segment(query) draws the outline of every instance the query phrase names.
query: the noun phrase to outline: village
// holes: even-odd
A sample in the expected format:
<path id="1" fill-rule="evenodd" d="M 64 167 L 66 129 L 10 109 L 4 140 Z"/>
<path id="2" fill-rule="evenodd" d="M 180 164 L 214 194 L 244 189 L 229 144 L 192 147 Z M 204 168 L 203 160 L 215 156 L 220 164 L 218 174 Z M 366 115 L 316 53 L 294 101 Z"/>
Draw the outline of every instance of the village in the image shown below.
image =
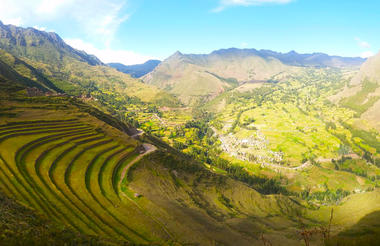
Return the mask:
<path id="1" fill-rule="evenodd" d="M 220 135 L 219 139 L 221 143 L 221 149 L 225 152 L 234 157 L 240 160 L 245 161 L 254 162 L 265 166 L 269 164 L 282 164 L 284 156 L 282 152 L 276 152 L 269 149 L 268 146 L 269 142 L 262 133 L 258 130 L 252 135 L 248 137 L 241 139 L 236 137 L 233 133 L 229 133 L 225 135 Z"/>

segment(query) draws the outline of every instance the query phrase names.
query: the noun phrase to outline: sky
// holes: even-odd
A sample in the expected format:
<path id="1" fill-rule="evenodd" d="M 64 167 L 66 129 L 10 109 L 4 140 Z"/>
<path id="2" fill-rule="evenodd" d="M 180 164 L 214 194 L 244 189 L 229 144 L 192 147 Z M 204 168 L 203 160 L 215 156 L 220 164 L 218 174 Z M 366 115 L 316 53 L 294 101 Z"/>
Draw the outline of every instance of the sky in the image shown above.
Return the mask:
<path id="1" fill-rule="evenodd" d="M 369 57 L 380 51 L 380 1 L 376 0 L 180 0 L 0 0 L 0 20 L 4 23 L 56 32 L 71 46 L 97 56 L 104 62 L 119 62 L 127 65 L 142 63 L 149 59 L 164 59 L 178 50 L 184 53 L 209 53 L 217 49 L 234 47 L 241 48 L 269 49 L 280 52 L 288 52 L 292 50 L 302 53 L 322 52 L 332 55 Z"/>

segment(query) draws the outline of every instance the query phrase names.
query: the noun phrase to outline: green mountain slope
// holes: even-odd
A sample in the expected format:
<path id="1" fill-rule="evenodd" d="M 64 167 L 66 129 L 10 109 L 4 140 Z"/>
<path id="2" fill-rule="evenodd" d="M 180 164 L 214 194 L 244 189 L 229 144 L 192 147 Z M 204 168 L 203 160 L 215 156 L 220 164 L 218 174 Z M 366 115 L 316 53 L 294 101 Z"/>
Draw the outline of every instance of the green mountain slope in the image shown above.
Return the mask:
<path id="1" fill-rule="evenodd" d="M 355 75 L 352 79 L 342 91 L 336 95 L 332 97 L 332 100 L 344 106 L 354 110 L 357 112 L 357 117 L 370 122 L 370 127 L 375 127 L 379 132 L 380 130 L 380 67 L 380 53 L 370 58 L 361 66 L 359 73 Z"/>
<path id="2" fill-rule="evenodd" d="M 187 55 L 178 52 L 162 62 L 155 70 L 143 77 L 144 82 L 157 86 L 179 96 L 184 103 L 191 104 L 195 102 L 210 100 L 225 91 L 243 83 L 253 83 L 269 81 L 279 81 L 292 75 L 296 75 L 303 71 L 305 67 L 352 67 L 359 66 L 364 60 L 360 58 L 352 58 L 332 57 L 325 54 L 300 54 L 293 52 L 284 54 L 266 50 L 243 49 L 243 50 L 231 48 L 231 49 L 218 50 L 206 55 L 195 55 L 191 54 Z"/>
<path id="3" fill-rule="evenodd" d="M 28 87 L 33 87 L 37 88 L 42 91 L 47 92 L 64 92 L 58 88 L 42 74 L 34 68 L 25 62 L 4 51 L 0 49 L 0 73 L 4 79 L 8 77 L 9 81 L 15 82 L 19 85 L 22 85 Z"/>
<path id="4" fill-rule="evenodd" d="M 38 70 L 39 77 L 50 83 L 49 87 L 54 91 L 63 91 L 71 95 L 81 96 L 93 93 L 95 95 L 112 93 L 124 97 L 136 97 L 145 102 L 165 102 L 171 105 L 178 103 L 177 99 L 170 95 L 152 86 L 147 85 L 125 74 L 105 65 L 94 56 L 86 54 L 85 52 L 74 49 L 68 45 L 55 33 L 49 33 L 30 28 L 23 28 L 10 25 L 4 25 L 0 22 L 0 50 L 3 49 L 1 58 L 5 58 L 7 64 L 15 69 L 23 76 L 36 81 L 36 74 Z M 5 53 L 9 53 L 16 58 L 12 58 Z M 21 62 L 24 67 L 20 67 Z M 34 67 L 34 71 L 30 70 Z"/>
<path id="5" fill-rule="evenodd" d="M 36 60 L 48 64 L 62 64 L 64 57 L 68 57 L 93 65 L 102 65 L 103 63 L 99 59 L 94 56 L 86 54 L 85 52 L 74 49 L 65 43 L 56 33 L 40 31 L 33 28 L 22 28 L 12 25 L 5 25 L 0 21 L 0 49 L 6 50 L 14 55 L 27 58 L 32 60 Z"/>

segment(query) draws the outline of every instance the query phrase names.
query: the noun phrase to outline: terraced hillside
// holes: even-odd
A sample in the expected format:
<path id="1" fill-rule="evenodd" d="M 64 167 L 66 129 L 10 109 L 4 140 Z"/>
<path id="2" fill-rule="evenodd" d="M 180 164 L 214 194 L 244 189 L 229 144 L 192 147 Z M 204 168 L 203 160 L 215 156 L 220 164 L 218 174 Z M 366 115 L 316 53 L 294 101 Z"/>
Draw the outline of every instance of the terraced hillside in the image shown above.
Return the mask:
<path id="1" fill-rule="evenodd" d="M 252 225 L 283 239 L 287 233 L 293 236 L 296 223 L 284 219 L 293 226 L 284 232 L 276 226 L 276 221 L 282 217 L 293 217 L 302 208 L 290 199 L 280 196 L 266 197 L 244 184 L 213 173 L 158 140 L 148 136 L 140 140 L 132 139 L 127 133 L 133 136 L 133 131 L 118 121 L 75 99 L 66 96 L 54 97 L 25 97 L 24 90 L 10 93 L 0 93 L 0 191 L 57 223 L 83 235 L 114 239 L 128 243 L 165 245 L 170 244 L 197 243 L 203 245 L 211 245 L 217 241 L 227 245 L 237 241 L 242 245 L 249 245 L 253 242 L 258 242 L 258 233 L 245 235 Z M 251 198 L 241 198 L 241 190 Z M 273 219 L 264 218 L 275 211 Z M 262 228 L 262 220 L 266 220 L 268 224 Z M 0 227 L 5 225 L 0 220 Z"/>
<path id="2" fill-rule="evenodd" d="M 5 124 L 0 126 L 0 163 L 1 173 L 0 186 L 8 195 L 13 196 L 53 218 L 58 221 L 62 221 L 83 233 L 119 237 L 135 242 L 145 243 L 154 240 L 141 230 L 137 231 L 126 222 L 132 219 L 130 212 L 123 207 L 118 186 L 122 170 L 139 155 L 135 145 L 127 145 L 96 131 L 91 125 L 83 123 L 74 118 L 60 121 L 29 121 Z"/>

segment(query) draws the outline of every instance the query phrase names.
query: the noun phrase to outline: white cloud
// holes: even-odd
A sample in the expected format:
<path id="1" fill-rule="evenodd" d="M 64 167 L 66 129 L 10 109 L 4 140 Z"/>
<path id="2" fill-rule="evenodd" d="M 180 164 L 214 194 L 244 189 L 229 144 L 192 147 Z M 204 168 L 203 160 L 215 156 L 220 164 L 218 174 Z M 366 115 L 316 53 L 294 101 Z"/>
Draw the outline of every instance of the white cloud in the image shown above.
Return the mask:
<path id="1" fill-rule="evenodd" d="M 219 2 L 219 6 L 212 10 L 212 12 L 220 12 L 227 8 L 227 7 L 236 6 L 255 6 L 267 4 L 286 4 L 291 2 L 295 0 L 220 0 Z"/>
<path id="2" fill-rule="evenodd" d="M 355 37 L 355 41 L 356 41 L 359 47 L 368 49 L 372 47 L 371 46 L 368 42 L 364 41 L 357 37 Z"/>
<path id="3" fill-rule="evenodd" d="M 362 50 L 359 57 L 366 58 L 370 57 L 374 55 L 374 52 L 369 49 L 371 49 L 371 45 L 368 42 L 364 41 L 357 37 L 354 38 L 359 48 Z"/>
<path id="4" fill-rule="evenodd" d="M 9 17 L 11 18 L 2 18 L 1 21 L 5 24 L 11 24 L 17 26 L 19 26 L 23 24 L 22 20 L 23 19 L 19 17 L 13 18 Z"/>
<path id="5" fill-rule="evenodd" d="M 85 34 L 105 43 L 110 44 L 120 24 L 127 20 L 128 15 L 122 14 L 128 0 L 1 0 L 0 9 L 0 18 L 5 24 L 24 25 L 46 25 L 46 23 L 56 21 L 68 25 L 72 28 L 80 29 Z"/>
<path id="6" fill-rule="evenodd" d="M 32 27 L 34 28 L 41 31 L 46 31 L 46 27 L 34 26 Z"/>
<path id="7" fill-rule="evenodd" d="M 145 55 L 139 54 L 135 52 L 127 50 L 116 50 L 108 48 L 103 49 L 99 49 L 95 47 L 91 44 L 84 41 L 80 39 L 64 39 L 65 42 L 71 46 L 79 50 L 83 50 L 89 54 L 92 54 L 96 56 L 105 63 L 116 62 L 121 63 L 126 65 L 130 65 L 143 63 L 151 59 L 157 59 L 157 58 Z"/>
<path id="8" fill-rule="evenodd" d="M 365 58 L 366 58 L 376 55 L 371 51 L 364 51 L 366 52 L 362 52 L 360 55 L 360 57 Z"/>

